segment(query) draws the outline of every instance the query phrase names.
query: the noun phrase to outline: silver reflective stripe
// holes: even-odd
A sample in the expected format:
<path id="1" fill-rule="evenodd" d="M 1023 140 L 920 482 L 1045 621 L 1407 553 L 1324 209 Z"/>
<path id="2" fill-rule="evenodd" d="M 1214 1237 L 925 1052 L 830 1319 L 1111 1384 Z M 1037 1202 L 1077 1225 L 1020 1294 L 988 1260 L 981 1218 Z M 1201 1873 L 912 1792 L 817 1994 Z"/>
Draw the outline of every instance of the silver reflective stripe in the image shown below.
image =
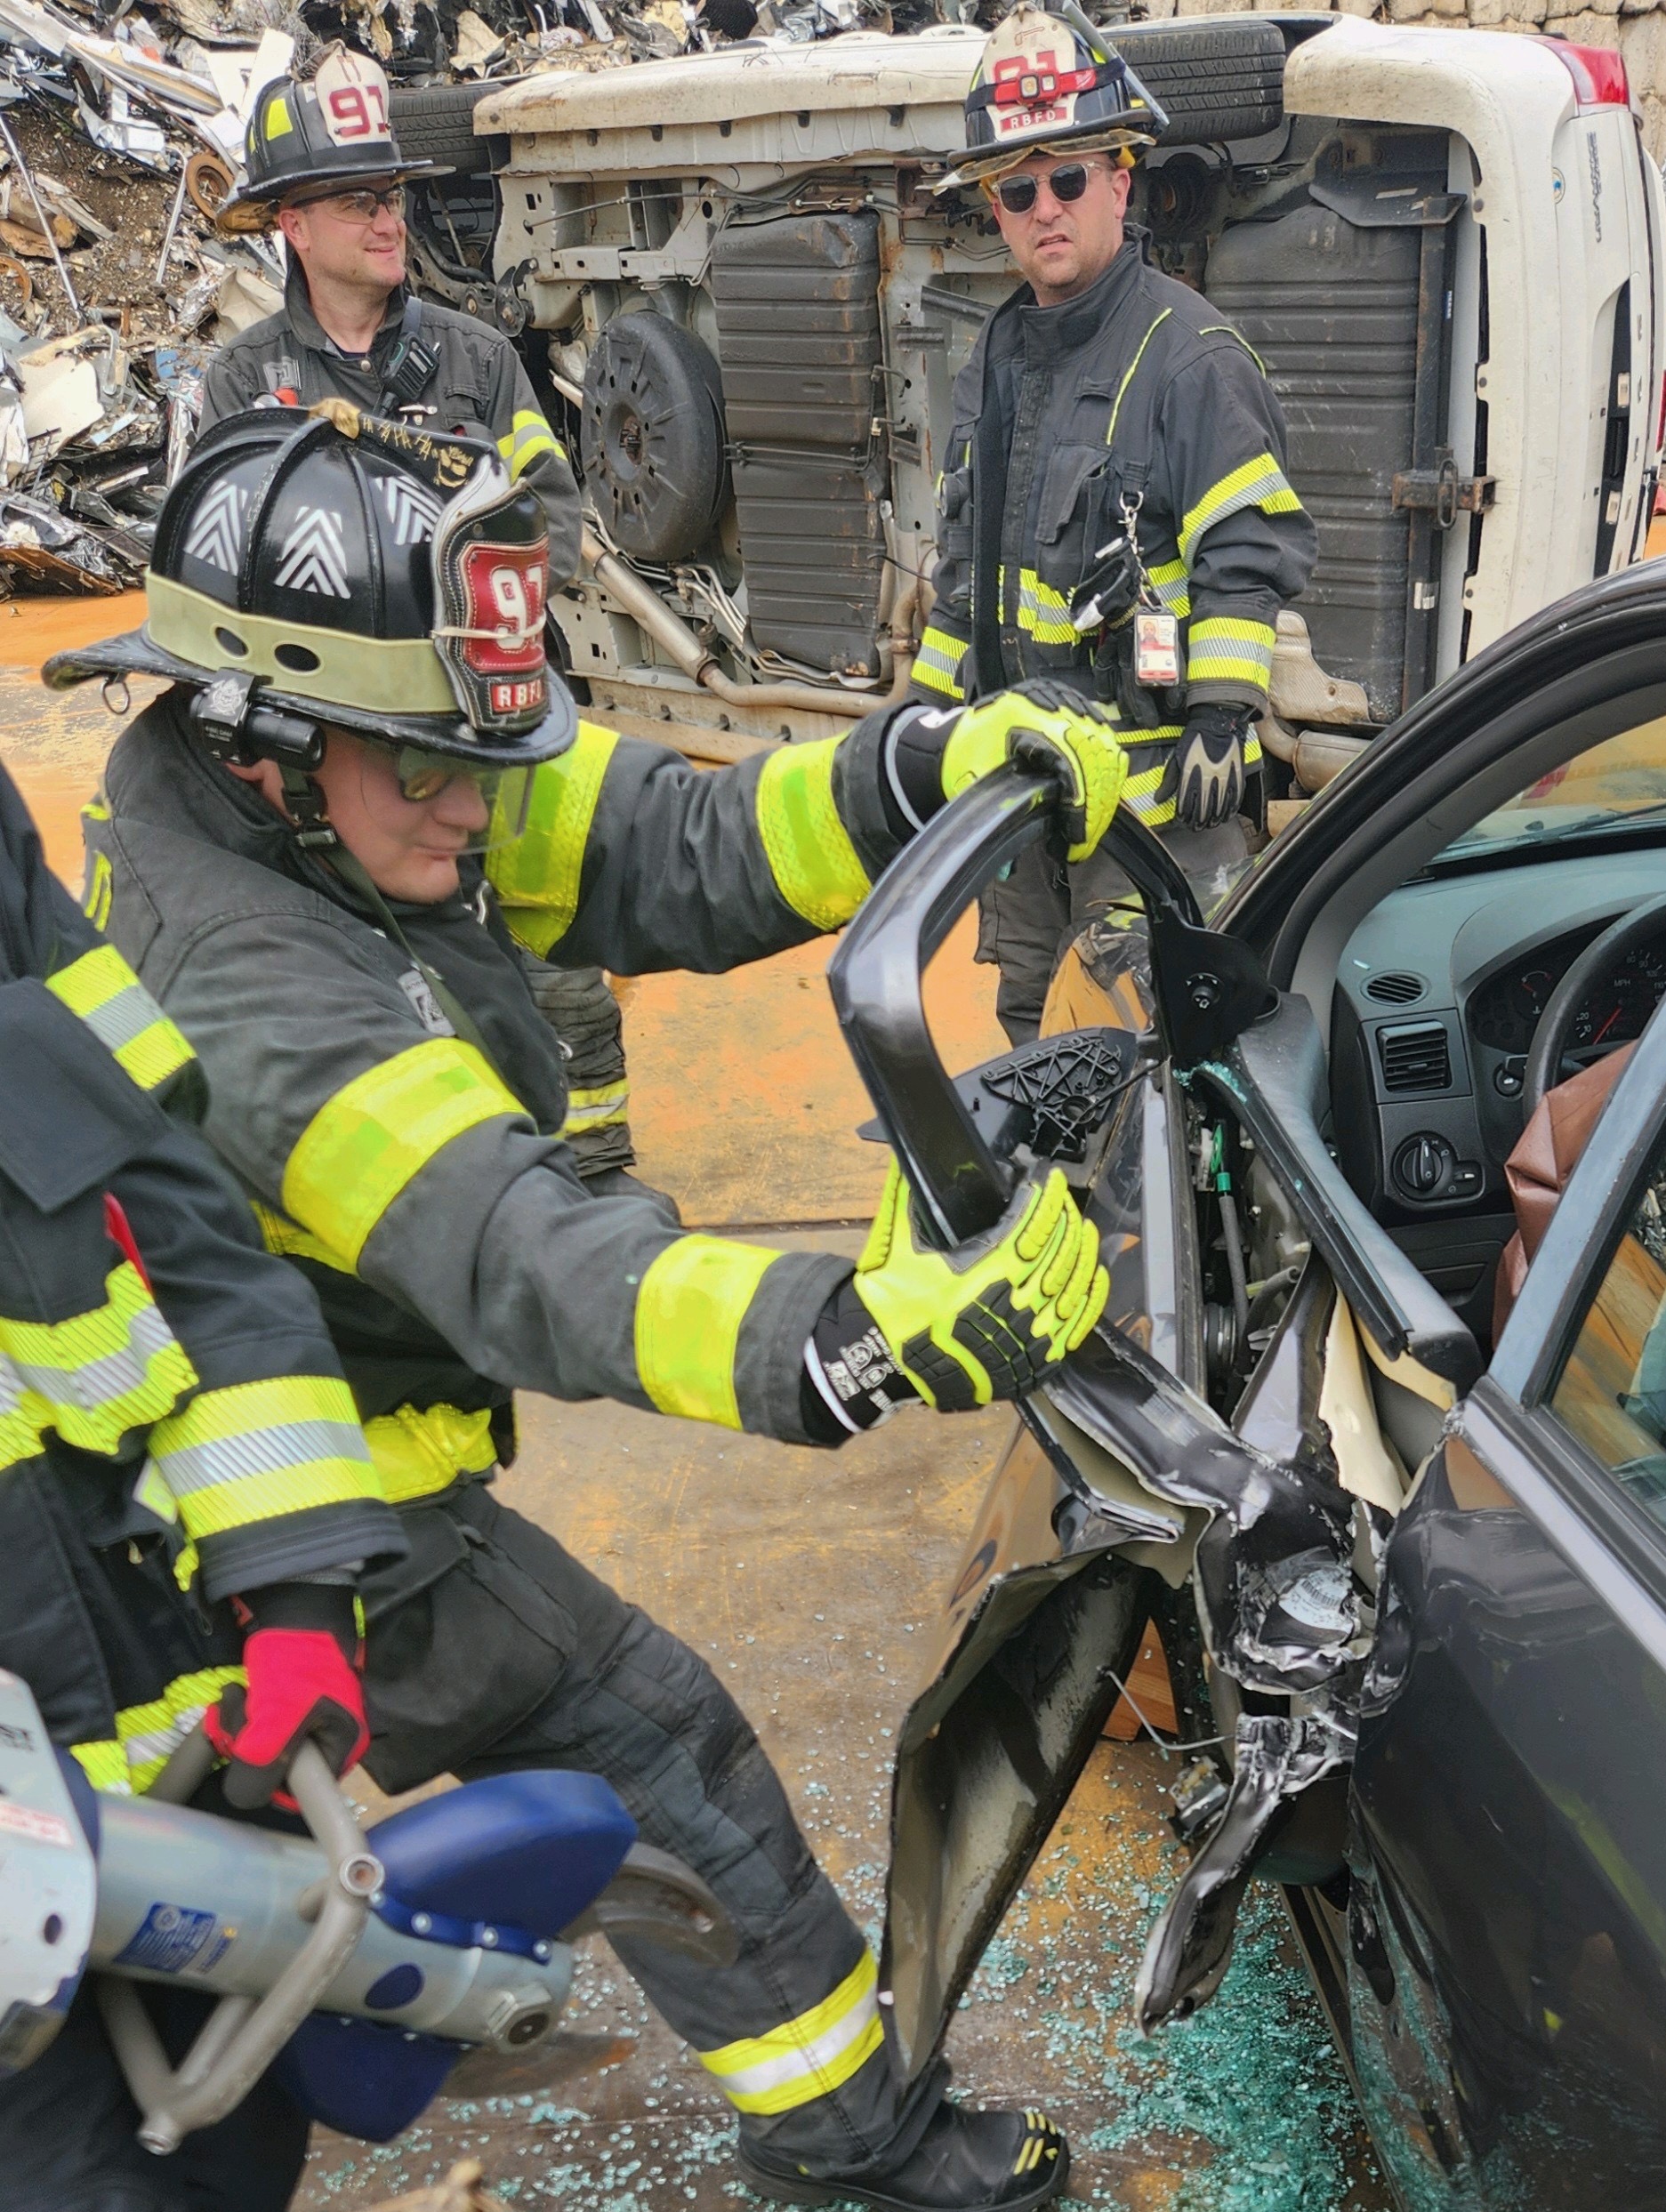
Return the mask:
<path id="1" fill-rule="evenodd" d="M 73 1368 L 58 1368 L 14 1360 L 13 1370 L 27 1386 L 54 1404 L 72 1405 L 85 1412 L 95 1412 L 143 1385 L 149 1360 L 175 1341 L 161 1312 L 151 1303 L 134 1313 L 129 1325 L 127 1344 L 117 1352 Z"/>
<path id="2" fill-rule="evenodd" d="M 364 1439 L 358 1427 L 320 1419 L 282 1423 L 228 1438 L 157 1452 L 156 1460 L 174 1498 L 255 1475 L 294 1470 L 312 1461 L 336 1459 L 359 1462 L 364 1459 Z"/>
<path id="3" fill-rule="evenodd" d="M 135 1039 L 164 1018 L 161 1008 L 143 986 L 135 982 L 79 1017 L 112 1054 Z"/>

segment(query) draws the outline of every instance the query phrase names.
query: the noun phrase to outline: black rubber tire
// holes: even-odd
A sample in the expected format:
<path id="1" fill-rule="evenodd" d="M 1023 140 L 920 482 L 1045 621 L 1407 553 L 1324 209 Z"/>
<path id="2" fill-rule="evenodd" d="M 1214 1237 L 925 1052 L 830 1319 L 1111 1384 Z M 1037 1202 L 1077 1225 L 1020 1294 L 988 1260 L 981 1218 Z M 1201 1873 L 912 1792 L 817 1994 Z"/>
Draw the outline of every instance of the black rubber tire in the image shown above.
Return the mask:
<path id="1" fill-rule="evenodd" d="M 439 84 L 413 88 L 391 87 L 390 93 L 390 118 L 395 138 L 404 156 L 443 163 L 463 174 L 477 174 L 491 171 L 493 140 L 473 134 L 472 115 L 487 88 L 475 84 Z M 489 89 L 497 92 L 503 85 L 495 81 Z"/>
<path id="2" fill-rule="evenodd" d="M 1110 33 L 1115 45 L 1171 117 L 1159 142 L 1164 145 L 1208 143 L 1259 137 L 1279 126 L 1284 116 L 1282 95 L 1286 52 L 1284 36 L 1273 23 L 1251 22 L 1128 27 Z"/>
<path id="3" fill-rule="evenodd" d="M 692 559 L 707 545 L 727 497 L 728 486 L 721 382 L 717 361 L 702 342 L 664 316 L 644 311 L 616 317 L 605 326 L 589 358 L 584 385 L 580 446 L 583 478 L 612 536 L 624 551 L 639 559 L 664 565 Z"/>

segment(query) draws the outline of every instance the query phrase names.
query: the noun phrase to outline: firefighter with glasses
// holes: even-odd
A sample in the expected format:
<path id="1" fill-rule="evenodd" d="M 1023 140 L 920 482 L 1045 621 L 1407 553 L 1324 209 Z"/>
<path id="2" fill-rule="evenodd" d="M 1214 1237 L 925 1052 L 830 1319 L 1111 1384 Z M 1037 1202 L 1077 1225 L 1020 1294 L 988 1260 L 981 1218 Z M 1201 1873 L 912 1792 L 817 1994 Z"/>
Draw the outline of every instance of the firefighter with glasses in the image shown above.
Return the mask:
<path id="1" fill-rule="evenodd" d="M 1286 433 L 1281 409 L 1255 355 L 1204 298 L 1150 266 L 1145 234 L 1125 220 L 1136 149 L 1153 143 L 1163 120 L 1133 75 L 1078 13 L 1072 24 L 1023 4 L 991 35 L 966 101 L 967 147 L 938 189 L 978 185 L 1026 284 L 989 318 L 954 386 L 952 428 L 940 487 L 936 601 L 913 670 L 915 696 L 941 703 L 972 700 L 1027 679 L 1050 679 L 1111 705 L 1131 761 L 1124 802 L 1166 842 L 1208 907 L 1247 857 L 1238 811 L 1260 755 L 1254 723 L 1267 704 L 1278 610 L 1303 590 L 1317 553 L 1314 529 L 1285 474 Z M 1034 1035 L 1057 957 L 1083 921 L 1126 897 L 1128 882 L 1104 856 L 1066 873 L 1034 847 L 986 898 L 982 955 L 1000 961 L 999 1013 L 1015 1043 Z"/>
<path id="2" fill-rule="evenodd" d="M 487 446 L 433 437 L 331 401 L 311 416 L 259 410 L 221 424 L 197 446 L 159 518 L 143 631 L 56 657 L 49 683 L 149 672 L 172 685 L 117 741 L 91 839 L 90 901 L 204 1061 L 212 1093 L 206 1131 L 254 1201 L 270 1249 L 293 1257 L 316 1288 L 357 1400 L 383 1498 L 398 1508 L 408 1557 L 363 1580 L 369 1772 L 385 1790 L 528 1765 L 572 1766 L 605 1774 L 653 1843 L 678 1853 L 713 1886 L 742 1934 L 739 1959 L 722 1972 L 622 1942 L 624 1959 L 740 2113 L 742 2173 L 760 2194 L 930 2212 L 1038 2205 L 1062 2186 L 1068 2162 L 1061 2133 L 1038 2112 L 978 2111 L 945 2099 L 940 2070 L 905 2092 L 890 2066 L 873 1957 L 811 1856 L 753 1730 L 707 1665 L 494 1496 L 488 1478 L 513 1453 L 513 1390 L 597 1397 L 806 1444 L 834 1444 L 911 1402 L 951 1411 L 1022 1395 L 1085 1338 L 1108 1292 L 1096 1239 L 1058 1172 L 1031 1174 L 986 1237 L 945 1254 L 924 1243 L 895 1170 L 859 1262 L 683 1233 L 640 1193 L 598 1196 L 574 1172 L 562 1059 L 530 999 L 516 949 L 630 970 L 726 969 L 841 926 L 920 823 L 1015 751 L 1045 760 L 1064 781 L 1069 848 L 1085 857 L 1110 824 L 1126 766 L 1107 718 L 1089 702 L 1002 696 L 950 717 L 906 704 L 877 712 L 838 740 L 792 744 L 709 775 L 669 751 L 580 721 L 542 650 L 544 540 L 539 508 Z"/>
<path id="3" fill-rule="evenodd" d="M 326 53 L 310 81 L 278 78 L 257 95 L 245 137 L 246 179 L 221 214 L 229 227 L 278 228 L 289 252 L 284 308 L 233 340 L 211 365 L 205 384 L 203 428 L 271 398 L 307 406 L 333 395 L 433 428 L 487 438 L 514 477 L 536 493 L 547 519 L 551 583 L 567 583 L 578 570 L 582 506 L 567 454 L 541 409 L 514 344 L 482 321 L 419 299 L 406 285 L 406 185 L 450 173 L 431 161 L 404 159 L 390 125 L 387 81 L 374 60 L 336 48 Z M 569 1137 L 582 1172 L 607 1189 L 634 1162 L 620 1009 L 600 969 L 561 970 L 527 957 L 528 977 L 542 1010 L 563 1042 L 570 1076 Z"/>

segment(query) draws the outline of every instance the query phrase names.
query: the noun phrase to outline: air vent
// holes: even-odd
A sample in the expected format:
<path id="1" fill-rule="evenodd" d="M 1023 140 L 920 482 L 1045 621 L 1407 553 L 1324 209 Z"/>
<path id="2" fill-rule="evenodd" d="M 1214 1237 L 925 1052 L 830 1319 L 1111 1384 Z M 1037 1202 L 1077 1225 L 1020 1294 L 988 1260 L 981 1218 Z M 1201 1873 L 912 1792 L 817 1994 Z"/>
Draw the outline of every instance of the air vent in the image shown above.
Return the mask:
<path id="1" fill-rule="evenodd" d="M 1435 1092 L 1448 1090 L 1451 1082 L 1449 1048 L 1445 1026 L 1437 1020 L 1379 1030 L 1378 1042 L 1384 1087 L 1388 1092 Z"/>
<path id="2" fill-rule="evenodd" d="M 1427 988 L 1425 981 L 1416 975 L 1403 971 L 1388 971 L 1372 976 L 1364 985 L 1364 994 L 1372 1001 L 1389 1005 L 1403 1006 L 1413 1003 L 1422 997 Z"/>

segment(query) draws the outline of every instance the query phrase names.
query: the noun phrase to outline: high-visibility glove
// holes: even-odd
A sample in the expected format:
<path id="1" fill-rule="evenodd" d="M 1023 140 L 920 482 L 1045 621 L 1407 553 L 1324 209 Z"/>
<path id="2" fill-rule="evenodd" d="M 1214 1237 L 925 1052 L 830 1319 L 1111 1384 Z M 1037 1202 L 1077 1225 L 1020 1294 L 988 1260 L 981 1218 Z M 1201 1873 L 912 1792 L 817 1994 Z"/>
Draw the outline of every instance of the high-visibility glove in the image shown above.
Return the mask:
<path id="1" fill-rule="evenodd" d="M 987 1234 L 943 1253 L 930 1247 L 915 1233 L 907 1184 L 893 1162 L 878 1212 L 857 1266 L 853 1288 L 876 1323 L 893 1360 L 922 1397 L 941 1412 L 959 1411 L 1025 1395 L 1085 1338 L 1103 1311 L 1109 1290 L 1107 1270 L 1099 1264 L 1099 1233 L 1081 1214 L 1060 1170 L 1022 1180 L 999 1222 Z"/>
<path id="2" fill-rule="evenodd" d="M 1157 795 L 1159 800 L 1175 799 L 1178 820 L 1189 828 L 1207 828 L 1227 822 L 1236 815 L 1243 800 L 1245 781 L 1244 748 L 1252 720 L 1243 709 L 1211 703 L 1193 708 Z"/>
<path id="3" fill-rule="evenodd" d="M 248 1685 L 229 1685 L 205 1717 L 205 1729 L 216 1751 L 231 1762 L 223 1785 L 227 1800 L 241 1811 L 287 1799 L 280 1792 L 290 1759 L 300 1742 L 310 1736 L 338 1776 L 357 1763 L 369 1745 L 351 1589 L 289 1582 L 251 1592 L 239 1605 L 254 1623 L 242 1652 Z"/>
<path id="4" fill-rule="evenodd" d="M 1115 814 L 1128 771 L 1127 755 L 1115 735 L 1116 725 L 1110 709 L 1054 680 L 1039 679 L 992 696 L 961 712 L 951 726 L 941 753 L 940 773 L 943 795 L 950 800 L 1010 759 L 1065 773 L 1064 819 L 1069 862 L 1083 860 L 1097 849 Z"/>

